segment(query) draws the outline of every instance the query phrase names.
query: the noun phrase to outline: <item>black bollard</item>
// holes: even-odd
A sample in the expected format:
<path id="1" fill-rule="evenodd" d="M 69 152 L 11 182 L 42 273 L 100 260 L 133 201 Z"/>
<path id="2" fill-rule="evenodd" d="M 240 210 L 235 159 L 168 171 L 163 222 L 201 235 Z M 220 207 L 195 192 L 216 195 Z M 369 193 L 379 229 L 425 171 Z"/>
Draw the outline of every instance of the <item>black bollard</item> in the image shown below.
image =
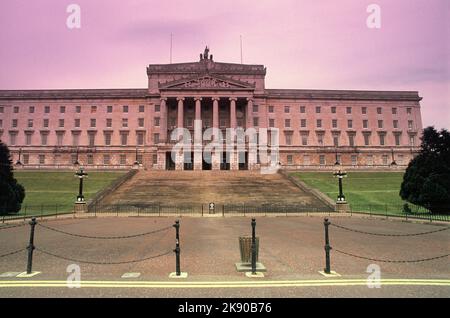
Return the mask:
<path id="1" fill-rule="evenodd" d="M 256 240 L 255 231 L 256 225 L 256 221 L 253 217 L 251 224 L 252 226 L 252 243 L 251 247 L 252 251 L 251 259 L 252 273 L 254 275 L 256 275 Z"/>
<path id="2" fill-rule="evenodd" d="M 33 252 L 35 248 L 34 243 L 34 235 L 35 225 L 37 224 L 36 219 L 34 216 L 29 223 L 31 228 L 30 231 L 30 233 L 29 244 L 27 248 L 28 250 L 27 271 L 27 274 L 31 274 L 32 272 L 32 266 Z"/>
<path id="3" fill-rule="evenodd" d="M 176 255 L 176 276 L 180 276 L 181 275 L 180 262 L 180 249 L 179 230 L 179 226 L 180 228 L 179 220 L 176 220 L 175 224 L 173 226 L 176 230 L 176 247 L 174 250 L 174 251 Z"/>
<path id="4" fill-rule="evenodd" d="M 331 270 L 330 269 L 330 250 L 332 249 L 329 243 L 329 235 L 328 228 L 331 223 L 332 222 L 329 222 L 327 218 L 324 219 L 325 235 L 325 248 L 326 266 L 324 270 L 324 271 L 326 274 L 330 274 Z"/>

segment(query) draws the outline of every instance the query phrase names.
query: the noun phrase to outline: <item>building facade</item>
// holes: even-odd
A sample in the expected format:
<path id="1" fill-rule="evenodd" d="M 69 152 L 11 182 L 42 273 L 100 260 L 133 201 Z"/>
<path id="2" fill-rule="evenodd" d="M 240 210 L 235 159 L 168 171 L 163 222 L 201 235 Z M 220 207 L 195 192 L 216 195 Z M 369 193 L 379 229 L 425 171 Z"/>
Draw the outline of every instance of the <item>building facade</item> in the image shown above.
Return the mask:
<path id="1" fill-rule="evenodd" d="M 0 90 L 0 139 L 10 147 L 14 162 L 20 161 L 25 168 L 69 168 L 76 162 L 92 169 L 128 169 L 137 162 L 146 169 L 214 170 L 257 169 L 266 164 L 261 162 L 259 155 L 250 155 L 246 150 L 240 152 L 221 153 L 209 164 L 197 147 L 192 147 L 191 161 L 170 155 L 175 142 L 170 137 L 174 129 L 182 127 L 193 132 L 195 120 L 201 120 L 202 130 L 213 127 L 225 132 L 227 128 L 254 128 L 257 132 L 263 128 L 279 128 L 279 163 L 286 169 L 314 169 L 332 167 L 337 163 L 357 169 L 392 167 L 394 161 L 397 167 L 405 167 L 418 150 L 422 128 L 420 105 L 421 98 L 416 91 L 359 91 L 337 90 L 271 89 L 265 87 L 266 68 L 262 65 L 233 64 L 216 62 L 206 49 L 198 62 L 170 64 L 152 64 L 147 67 L 148 87 L 143 89 L 22 90 Z"/>

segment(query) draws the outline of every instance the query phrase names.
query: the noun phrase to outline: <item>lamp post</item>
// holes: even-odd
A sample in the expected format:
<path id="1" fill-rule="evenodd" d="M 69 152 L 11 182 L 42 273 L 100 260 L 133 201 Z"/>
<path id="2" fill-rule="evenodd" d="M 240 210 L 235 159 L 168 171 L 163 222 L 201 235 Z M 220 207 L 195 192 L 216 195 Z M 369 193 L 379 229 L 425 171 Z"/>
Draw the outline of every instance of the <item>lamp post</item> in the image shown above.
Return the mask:
<path id="1" fill-rule="evenodd" d="M 346 199 L 343 193 L 343 190 L 342 179 L 347 176 L 347 173 L 344 171 L 339 170 L 335 172 L 334 171 L 334 176 L 338 178 L 339 190 L 339 194 L 337 199 L 337 203 L 346 203 Z"/>
<path id="2" fill-rule="evenodd" d="M 22 165 L 21 160 L 21 158 L 22 148 L 19 148 L 18 161 L 17 159 L 16 165 L 20 166 Z"/>
<path id="3" fill-rule="evenodd" d="M 340 161 L 338 159 L 338 152 L 336 147 L 335 149 L 335 166 L 336 166 L 340 165 Z"/>
<path id="4" fill-rule="evenodd" d="M 396 166 L 397 164 L 395 160 L 394 151 L 393 147 L 391 150 L 391 155 L 392 159 L 391 166 Z"/>
<path id="5" fill-rule="evenodd" d="M 83 189 L 83 178 L 86 176 L 88 176 L 88 174 L 84 172 L 82 166 L 79 171 L 76 172 L 75 176 L 79 178 L 80 182 L 79 183 L 79 194 L 78 194 L 76 202 L 84 202 Z"/>
<path id="6" fill-rule="evenodd" d="M 80 164 L 79 161 L 79 149 L 77 146 L 76 151 L 76 159 L 74 163 L 73 163 L 76 169 L 77 168 L 78 168 Z"/>

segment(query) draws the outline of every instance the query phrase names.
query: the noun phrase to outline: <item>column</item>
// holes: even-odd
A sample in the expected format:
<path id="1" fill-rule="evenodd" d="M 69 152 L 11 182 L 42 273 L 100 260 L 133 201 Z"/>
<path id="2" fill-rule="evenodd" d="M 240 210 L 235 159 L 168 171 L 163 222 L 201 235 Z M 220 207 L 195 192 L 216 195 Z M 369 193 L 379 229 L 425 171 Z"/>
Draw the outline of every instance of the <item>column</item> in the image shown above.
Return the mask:
<path id="1" fill-rule="evenodd" d="M 219 130 L 219 102 L 220 98 L 214 97 L 212 98 L 213 104 L 213 128 Z M 212 154 L 212 170 L 220 170 L 220 154 L 221 156 L 220 150 L 214 149 L 214 151 Z"/>
<path id="2" fill-rule="evenodd" d="M 177 122 L 177 128 L 183 128 L 184 126 L 184 98 L 182 97 L 178 97 L 177 99 L 178 103 Z M 184 157 L 183 152 L 178 152 L 177 150 L 175 161 L 175 169 L 178 170 L 184 170 Z M 182 137 L 182 133 L 178 135 L 180 139 Z"/>
<path id="3" fill-rule="evenodd" d="M 160 135 L 161 139 L 165 144 L 167 141 L 167 134 L 168 120 L 167 103 L 166 105 L 167 99 L 168 98 L 161 98 L 160 103 L 160 115 L 161 113 L 160 120 Z M 147 137 L 151 139 L 151 136 Z"/>
<path id="4" fill-rule="evenodd" d="M 253 125 L 252 119 L 253 105 L 253 99 L 249 98 L 247 98 L 247 105 L 246 120 L 247 124 L 246 128 L 252 127 Z"/>
<path id="5" fill-rule="evenodd" d="M 202 98 L 196 97 L 195 99 L 194 97 L 195 103 L 195 111 L 194 134 L 194 156 L 193 160 L 194 164 L 194 170 L 202 170 L 202 159 L 203 161 L 202 154 L 202 134 L 201 111 L 201 104 Z"/>
<path id="6" fill-rule="evenodd" d="M 235 128 L 237 127 L 236 122 L 236 98 L 230 98 L 230 128 Z"/>

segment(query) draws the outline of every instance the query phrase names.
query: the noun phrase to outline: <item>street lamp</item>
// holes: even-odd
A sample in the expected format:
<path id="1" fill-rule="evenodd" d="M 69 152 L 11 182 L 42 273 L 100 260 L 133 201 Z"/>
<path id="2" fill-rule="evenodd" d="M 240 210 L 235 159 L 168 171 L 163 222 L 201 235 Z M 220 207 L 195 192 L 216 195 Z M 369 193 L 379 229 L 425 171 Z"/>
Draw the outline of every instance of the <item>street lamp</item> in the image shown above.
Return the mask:
<path id="1" fill-rule="evenodd" d="M 338 158 L 338 152 L 336 147 L 335 149 L 335 166 L 339 166 L 340 164 L 340 162 Z"/>
<path id="2" fill-rule="evenodd" d="M 18 161 L 17 159 L 16 165 L 21 166 L 22 166 L 21 159 L 22 148 L 19 148 Z"/>
<path id="3" fill-rule="evenodd" d="M 346 199 L 343 193 L 342 179 L 347 176 L 347 173 L 344 171 L 339 170 L 335 172 L 334 171 L 333 175 L 338 178 L 339 186 L 339 194 L 337 199 L 337 203 L 346 203 Z"/>
<path id="4" fill-rule="evenodd" d="M 79 193 L 77 197 L 77 202 L 84 202 L 83 189 L 83 178 L 86 176 L 88 176 L 88 174 L 84 172 L 82 166 L 79 171 L 76 172 L 75 176 L 79 178 L 80 179 L 79 186 Z"/>
<path id="5" fill-rule="evenodd" d="M 79 160 L 79 149 L 77 146 L 76 151 L 76 159 L 74 163 L 72 164 L 76 167 L 74 168 L 78 168 L 80 164 L 78 158 Z"/>
<path id="6" fill-rule="evenodd" d="M 397 164 L 395 160 L 394 154 L 394 150 L 392 147 L 391 151 L 391 155 L 392 159 L 391 166 L 396 166 Z"/>

